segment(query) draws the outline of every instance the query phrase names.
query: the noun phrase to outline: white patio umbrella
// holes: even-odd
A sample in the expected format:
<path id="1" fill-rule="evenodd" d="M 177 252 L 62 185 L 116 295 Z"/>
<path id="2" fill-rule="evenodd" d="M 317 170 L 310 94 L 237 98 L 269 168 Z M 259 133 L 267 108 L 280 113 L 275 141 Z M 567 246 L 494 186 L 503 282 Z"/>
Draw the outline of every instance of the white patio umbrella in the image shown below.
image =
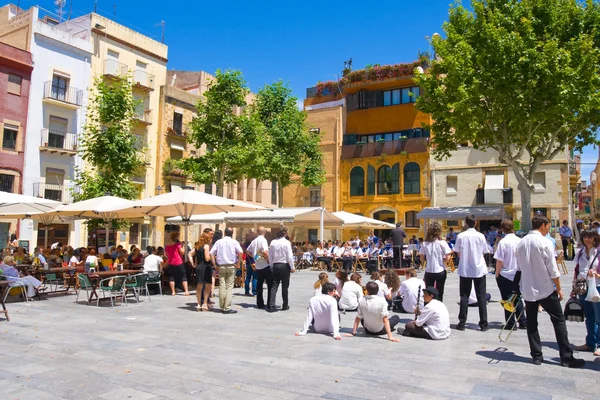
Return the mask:
<path id="1" fill-rule="evenodd" d="M 32 196 L 4 192 L 0 192 L 0 217 L 19 219 L 34 219 L 41 222 L 45 227 L 45 245 L 47 248 L 48 232 L 48 226 L 59 217 L 52 215 L 48 215 L 46 212 L 61 206 L 60 202 Z"/>
<path id="2" fill-rule="evenodd" d="M 395 228 L 395 225 L 390 223 L 358 215 L 343 211 L 333 213 L 334 215 L 343 220 L 344 224 L 344 228 L 350 228 L 354 227 L 359 228 L 366 228 L 391 229 Z"/>
<path id="3" fill-rule="evenodd" d="M 114 219 L 118 219 L 114 212 L 108 211 L 104 211 L 108 208 L 121 207 L 126 207 L 134 203 L 132 201 L 113 196 L 103 196 L 92 199 L 85 200 L 70 204 L 60 206 L 46 214 L 64 217 L 68 217 L 76 219 L 103 219 L 106 233 L 106 243 L 105 241 L 106 250 L 108 250 L 109 240 L 109 228 L 110 224 Z"/>
<path id="4" fill-rule="evenodd" d="M 186 227 L 184 240 L 186 241 L 185 252 L 185 260 L 187 260 L 187 244 L 188 238 L 187 225 L 189 225 L 191 217 L 195 214 L 202 214 L 219 212 L 242 211 L 264 209 L 264 207 L 246 202 L 216 196 L 193 190 L 181 190 L 163 194 L 137 201 L 127 206 L 122 207 L 106 208 L 103 212 L 112 212 L 116 218 L 137 218 L 147 216 L 159 216 L 166 217 L 179 216 Z"/>

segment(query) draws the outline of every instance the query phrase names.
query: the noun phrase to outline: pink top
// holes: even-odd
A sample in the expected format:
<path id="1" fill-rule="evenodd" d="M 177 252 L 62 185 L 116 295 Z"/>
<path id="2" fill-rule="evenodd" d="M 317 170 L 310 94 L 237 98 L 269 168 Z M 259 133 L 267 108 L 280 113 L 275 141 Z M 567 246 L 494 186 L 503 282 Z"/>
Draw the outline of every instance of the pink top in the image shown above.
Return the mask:
<path id="1" fill-rule="evenodd" d="M 179 265 L 183 264 L 183 261 L 179 252 L 179 250 L 182 246 L 180 242 L 176 244 L 168 245 L 165 248 L 165 252 L 168 259 L 169 266 L 170 265 Z"/>

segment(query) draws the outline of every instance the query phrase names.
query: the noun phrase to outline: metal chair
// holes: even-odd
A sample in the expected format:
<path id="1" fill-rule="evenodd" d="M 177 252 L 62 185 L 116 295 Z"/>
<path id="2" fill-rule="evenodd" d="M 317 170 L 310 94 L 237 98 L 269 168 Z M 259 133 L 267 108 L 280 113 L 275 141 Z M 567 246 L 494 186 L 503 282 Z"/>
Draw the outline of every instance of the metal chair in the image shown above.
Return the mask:
<path id="1" fill-rule="evenodd" d="M 146 282 L 146 286 L 151 285 L 158 285 L 160 294 L 161 296 L 163 295 L 162 290 L 162 275 L 160 272 L 156 273 L 152 272 L 154 273 L 148 273 L 148 278 Z"/>
<path id="2" fill-rule="evenodd" d="M 78 302 L 79 294 L 82 289 L 86 291 L 86 300 L 89 305 L 89 292 L 93 287 L 87 275 L 81 273 L 77 274 L 77 275 L 79 283 L 79 289 L 76 290 L 77 297 L 76 299 L 76 303 Z"/>
<path id="3" fill-rule="evenodd" d="M 98 289 L 102 292 L 104 299 L 105 297 L 105 293 L 108 293 L 111 301 L 111 305 L 114 309 L 113 295 L 115 299 L 120 295 L 122 299 L 125 303 L 127 305 L 126 291 L 125 282 L 127 278 L 126 276 L 114 276 L 116 277 L 106 278 L 101 280 L 98 285 Z M 97 303 L 98 307 L 100 298 L 98 296 Z M 106 286 L 102 284 L 106 282 Z"/>
<path id="4" fill-rule="evenodd" d="M 136 300 L 136 303 L 139 304 L 139 297 L 142 290 L 145 290 L 147 299 L 151 302 L 147 285 L 147 282 L 149 277 L 147 273 L 140 273 L 142 274 L 137 274 L 129 277 L 125 284 L 126 289 L 132 289 Z"/>
<path id="5" fill-rule="evenodd" d="M 358 269 L 362 270 L 362 272 L 367 273 L 368 269 L 367 268 L 368 258 L 364 257 L 365 258 L 356 257 L 353 268 L 353 272 L 357 272 Z"/>
<path id="6" fill-rule="evenodd" d="M 2 302 L 5 303 L 8 296 L 10 295 L 15 296 L 22 295 L 26 302 L 30 301 L 27 295 L 27 294 L 25 285 L 21 282 L 13 281 L 9 284 L 9 287 L 5 292 Z"/>
<path id="7" fill-rule="evenodd" d="M 65 279 L 61 278 L 59 279 L 56 273 L 46 273 L 44 277 L 43 282 L 44 286 L 49 286 L 51 292 L 52 290 L 52 285 L 54 285 L 54 291 L 57 291 L 58 289 L 59 284 L 63 284 Z"/>

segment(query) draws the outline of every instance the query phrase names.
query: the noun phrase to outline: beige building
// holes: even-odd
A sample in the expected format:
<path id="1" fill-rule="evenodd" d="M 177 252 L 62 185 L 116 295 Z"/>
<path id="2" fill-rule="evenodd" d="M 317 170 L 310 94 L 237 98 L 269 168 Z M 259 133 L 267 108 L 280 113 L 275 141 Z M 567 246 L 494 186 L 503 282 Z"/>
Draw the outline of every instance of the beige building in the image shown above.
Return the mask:
<path id="1" fill-rule="evenodd" d="M 498 160 L 498 155 L 494 150 L 482 151 L 468 147 L 464 147 L 452 152 L 448 160 L 440 161 L 430 158 L 432 191 L 431 198 L 431 207 L 480 207 L 497 208 L 498 214 L 496 220 L 500 218 L 503 212 L 514 219 L 519 227 L 522 219 L 521 200 L 518 183 L 512 170 Z M 531 213 L 540 213 L 550 218 L 554 226 L 559 226 L 561 221 L 565 219 L 571 221 L 571 207 L 569 181 L 569 160 L 566 151 L 553 160 L 543 162 L 534 178 L 534 191 L 531 197 Z M 444 221 L 445 225 L 458 227 L 462 226 L 462 221 L 449 219 Z M 481 222 L 481 229 L 487 229 L 489 222 Z"/>

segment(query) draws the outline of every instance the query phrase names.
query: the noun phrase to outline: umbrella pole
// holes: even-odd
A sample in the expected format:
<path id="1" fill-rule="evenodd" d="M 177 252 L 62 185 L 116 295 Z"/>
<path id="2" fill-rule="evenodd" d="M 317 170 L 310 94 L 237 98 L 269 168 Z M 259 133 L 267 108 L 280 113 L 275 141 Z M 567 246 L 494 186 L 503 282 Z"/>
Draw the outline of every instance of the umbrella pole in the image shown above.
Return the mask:
<path id="1" fill-rule="evenodd" d="M 44 247 L 47 248 L 48 246 L 48 225 L 44 224 L 45 229 L 44 242 Z"/>
<path id="2" fill-rule="evenodd" d="M 184 251 L 184 265 L 188 260 L 188 229 L 189 223 L 186 222 L 184 225 L 184 238 L 185 242 Z"/>
<path id="3" fill-rule="evenodd" d="M 324 241 L 324 216 L 325 208 L 323 207 L 321 208 L 320 217 L 320 239 L 321 245 Z"/>
<path id="4" fill-rule="evenodd" d="M 105 229 L 106 240 L 105 245 L 105 253 L 108 253 L 109 251 L 109 223 L 105 221 L 105 225 L 104 223 Z"/>

